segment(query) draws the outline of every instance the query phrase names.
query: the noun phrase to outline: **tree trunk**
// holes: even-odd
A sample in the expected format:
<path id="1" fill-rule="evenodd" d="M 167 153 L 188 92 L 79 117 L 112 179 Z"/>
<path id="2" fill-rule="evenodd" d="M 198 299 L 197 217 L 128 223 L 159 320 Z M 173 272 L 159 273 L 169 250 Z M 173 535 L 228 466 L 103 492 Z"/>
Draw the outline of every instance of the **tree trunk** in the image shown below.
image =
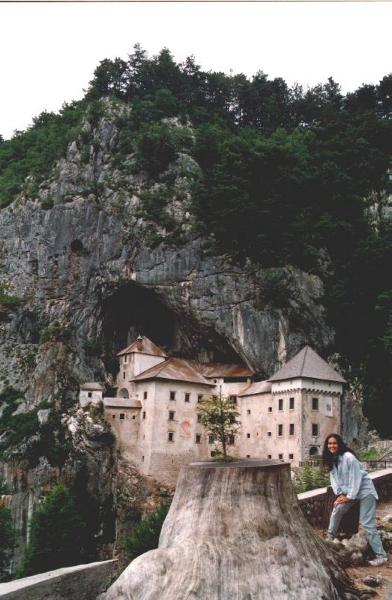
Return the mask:
<path id="1" fill-rule="evenodd" d="M 291 482 L 289 465 L 272 461 L 242 461 L 227 464 L 211 463 L 194 463 L 182 468 L 171 508 L 163 526 L 158 549 L 148 552 L 134 560 L 105 594 L 102 600 L 317 600 L 359 599 L 360 595 L 335 563 L 326 545 L 314 533 L 302 514 Z"/>

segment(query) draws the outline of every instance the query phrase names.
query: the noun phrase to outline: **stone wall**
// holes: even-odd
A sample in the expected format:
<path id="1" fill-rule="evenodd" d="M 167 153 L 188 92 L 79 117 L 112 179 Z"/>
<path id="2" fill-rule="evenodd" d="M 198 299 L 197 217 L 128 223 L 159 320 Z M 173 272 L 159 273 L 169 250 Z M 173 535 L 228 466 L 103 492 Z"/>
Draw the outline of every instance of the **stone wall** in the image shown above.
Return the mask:
<path id="1" fill-rule="evenodd" d="M 98 594 L 106 590 L 116 575 L 116 559 L 103 562 L 98 562 L 64 568 L 20 579 L 6 583 L 0 584 L 0 599 L 5 600 L 68 600 L 72 599 L 83 600 L 95 600 Z"/>
<path id="2" fill-rule="evenodd" d="M 334 499 L 334 495 L 330 487 L 325 487 L 298 494 L 299 503 L 308 522 L 315 528 L 326 528 L 328 524 Z M 370 474 L 381 501 L 392 498 L 392 469 L 387 469 L 375 472 Z M 348 525 L 348 529 L 355 529 L 355 520 L 351 519 Z"/>

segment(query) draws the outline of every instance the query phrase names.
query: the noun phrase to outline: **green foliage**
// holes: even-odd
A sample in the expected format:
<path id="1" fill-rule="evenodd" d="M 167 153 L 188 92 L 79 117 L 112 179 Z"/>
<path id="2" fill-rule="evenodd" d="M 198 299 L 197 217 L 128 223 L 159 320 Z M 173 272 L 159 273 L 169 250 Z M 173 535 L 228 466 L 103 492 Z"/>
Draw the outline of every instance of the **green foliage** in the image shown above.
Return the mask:
<path id="1" fill-rule="evenodd" d="M 71 332 L 69 327 L 56 321 L 55 321 L 49 325 L 49 326 L 42 330 L 41 335 L 40 333 L 39 343 L 52 342 L 58 342 L 60 341 L 65 342 L 69 340 L 71 335 Z"/>
<path id="2" fill-rule="evenodd" d="M 330 480 L 328 471 L 319 466 L 312 466 L 308 464 L 298 469 L 294 482 L 294 486 L 297 493 L 300 493 L 323 487 L 330 485 Z"/>
<path id="3" fill-rule="evenodd" d="M 16 448 L 32 436 L 37 433 L 38 427 L 37 410 L 14 414 L 23 399 L 23 395 L 12 388 L 8 388 L 0 394 L 0 404 L 3 408 L 0 419 L 0 435 L 1 439 L 0 446 L 0 455 L 11 448 Z"/>
<path id="4" fill-rule="evenodd" d="M 18 576 L 22 577 L 52 570 L 57 568 L 70 566 L 82 562 L 83 555 L 80 542 L 85 526 L 79 515 L 74 495 L 64 485 L 59 484 L 51 492 L 33 514 L 30 525 L 30 541 L 25 550 L 21 568 Z"/>
<path id="5" fill-rule="evenodd" d="M 148 551 L 158 547 L 159 537 L 163 523 L 169 510 L 169 504 L 161 504 L 161 505 L 156 512 L 148 514 L 138 525 L 136 525 L 132 533 L 126 536 L 123 543 L 126 556 L 128 560 L 133 560 L 138 556 Z"/>
<path id="6" fill-rule="evenodd" d="M 5 581 L 10 577 L 7 571 L 8 564 L 10 559 L 14 544 L 14 536 L 15 534 L 13 526 L 11 513 L 10 509 L 3 505 L 0 497 L 0 582 Z M 1 489 L 2 484 L 0 480 L 0 487 Z M 2 493 L 0 489 L 0 493 Z"/>
<path id="7" fill-rule="evenodd" d="M 212 435 L 219 447 L 218 451 L 215 455 L 216 459 L 222 458 L 223 462 L 232 460 L 227 451 L 230 444 L 230 440 L 238 431 L 240 427 L 240 422 L 238 421 L 239 413 L 231 399 L 219 395 L 208 398 L 203 398 L 197 405 L 197 414 L 199 415 L 200 421 L 208 433 Z"/>
<path id="8" fill-rule="evenodd" d="M 99 356 L 102 352 L 102 343 L 100 339 L 94 338 L 89 339 L 85 340 L 84 345 L 84 350 L 87 356 Z"/>
<path id="9" fill-rule="evenodd" d="M 22 299 L 16 296 L 14 296 L 8 293 L 6 289 L 2 286 L 0 286 L 0 304 L 10 308 L 19 306 L 23 301 Z"/>
<path id="10" fill-rule="evenodd" d="M 3 142 L 0 146 L 0 207 L 7 206 L 21 190 L 24 180 L 28 175 L 32 176 L 36 183 L 41 181 L 48 173 L 56 160 L 64 156 L 68 143 L 76 137 L 79 126 L 85 107 L 85 101 L 65 105 L 59 114 L 44 112 L 33 120 L 33 124 L 26 132 L 16 132 L 11 140 Z"/>
<path id="11" fill-rule="evenodd" d="M 64 426 L 61 421 L 61 414 L 53 409 L 52 409 L 49 415 L 48 421 L 39 426 L 38 434 L 30 444 L 28 450 L 27 458 L 31 467 L 36 466 L 41 456 L 46 457 L 50 465 L 62 467 L 69 456 L 71 448 L 70 442 L 66 436 Z"/>
<path id="12" fill-rule="evenodd" d="M 371 447 L 367 449 L 368 450 L 358 452 L 357 455 L 358 460 L 366 462 L 367 461 L 376 461 L 382 459 L 382 457 L 386 454 L 387 450 L 383 449 L 378 449 L 374 447 Z"/>

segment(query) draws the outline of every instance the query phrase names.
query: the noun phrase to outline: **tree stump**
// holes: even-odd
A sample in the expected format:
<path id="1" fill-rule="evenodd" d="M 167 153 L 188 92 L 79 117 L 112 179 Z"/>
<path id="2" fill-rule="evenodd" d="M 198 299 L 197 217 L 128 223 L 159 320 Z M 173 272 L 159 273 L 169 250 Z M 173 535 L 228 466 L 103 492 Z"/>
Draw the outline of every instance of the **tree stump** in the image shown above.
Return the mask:
<path id="1" fill-rule="evenodd" d="M 289 464 L 272 461 L 240 461 L 231 463 L 194 463 L 182 468 L 171 508 L 162 529 L 158 549 L 145 553 L 130 564 L 102 598 L 106 600 L 319 600 L 357 599 L 361 597 L 335 562 L 326 544 L 316 536 L 302 514 L 291 481 Z"/>

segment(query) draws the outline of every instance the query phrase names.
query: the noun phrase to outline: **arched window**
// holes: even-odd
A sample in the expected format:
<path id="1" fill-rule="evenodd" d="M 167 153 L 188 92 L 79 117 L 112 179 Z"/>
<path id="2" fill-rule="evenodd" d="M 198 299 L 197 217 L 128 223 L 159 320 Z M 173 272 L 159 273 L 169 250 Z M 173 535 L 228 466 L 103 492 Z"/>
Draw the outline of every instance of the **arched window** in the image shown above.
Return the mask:
<path id="1" fill-rule="evenodd" d="M 319 448 L 314 446 L 311 446 L 309 450 L 309 456 L 313 457 L 319 454 Z"/>
<path id="2" fill-rule="evenodd" d="M 127 389 L 126 388 L 122 388 L 118 393 L 119 397 L 128 399 L 129 397 L 129 393 Z"/>

